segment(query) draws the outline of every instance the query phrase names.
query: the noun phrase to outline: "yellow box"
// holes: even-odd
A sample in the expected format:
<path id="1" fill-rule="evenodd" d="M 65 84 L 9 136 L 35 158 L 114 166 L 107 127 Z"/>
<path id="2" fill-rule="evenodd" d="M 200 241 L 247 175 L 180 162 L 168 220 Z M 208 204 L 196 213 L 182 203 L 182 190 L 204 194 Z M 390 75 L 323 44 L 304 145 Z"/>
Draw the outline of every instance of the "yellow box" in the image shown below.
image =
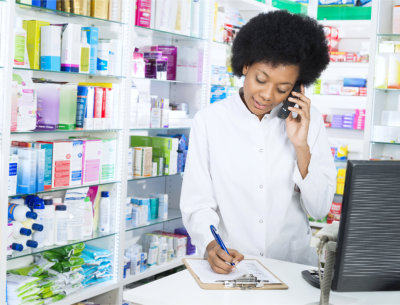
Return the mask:
<path id="1" fill-rule="evenodd" d="M 27 49 L 30 67 L 32 69 L 40 69 L 40 28 L 43 26 L 47 26 L 51 24 L 45 21 L 33 20 L 23 20 L 23 27 L 27 33 Z"/>

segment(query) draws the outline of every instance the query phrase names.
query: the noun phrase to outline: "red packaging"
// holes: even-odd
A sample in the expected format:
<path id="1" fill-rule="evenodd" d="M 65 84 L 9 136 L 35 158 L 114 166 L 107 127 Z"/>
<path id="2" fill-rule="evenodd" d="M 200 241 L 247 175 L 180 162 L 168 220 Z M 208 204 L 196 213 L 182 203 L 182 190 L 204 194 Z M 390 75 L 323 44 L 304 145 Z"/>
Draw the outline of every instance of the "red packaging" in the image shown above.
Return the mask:
<path id="1" fill-rule="evenodd" d="M 346 52 L 341 52 L 331 51 L 330 54 L 330 61 L 333 62 L 345 62 L 346 60 Z"/>
<path id="2" fill-rule="evenodd" d="M 367 96 L 367 88 L 365 87 L 360 87 L 359 90 L 359 95 L 362 96 Z"/>
<path id="3" fill-rule="evenodd" d="M 331 39 L 338 40 L 339 38 L 339 32 L 338 28 L 337 28 L 330 26 L 324 26 L 324 32 L 327 39 Z"/>
<path id="4" fill-rule="evenodd" d="M 334 221 L 340 221 L 341 210 L 342 208 L 342 203 L 338 202 L 332 202 L 331 208 L 328 214 L 327 219 L 327 223 L 330 224 Z"/>
<path id="5" fill-rule="evenodd" d="M 357 62 L 359 61 L 359 57 L 357 53 L 353 52 L 346 52 L 346 62 Z"/>

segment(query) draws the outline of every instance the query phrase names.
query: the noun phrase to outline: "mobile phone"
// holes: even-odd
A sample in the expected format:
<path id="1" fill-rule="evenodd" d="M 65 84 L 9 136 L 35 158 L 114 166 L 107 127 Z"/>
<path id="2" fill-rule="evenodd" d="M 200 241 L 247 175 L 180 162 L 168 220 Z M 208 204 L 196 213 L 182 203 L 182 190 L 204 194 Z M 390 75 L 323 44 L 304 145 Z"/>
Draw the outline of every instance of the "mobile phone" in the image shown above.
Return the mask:
<path id="1" fill-rule="evenodd" d="M 288 110 L 288 107 L 293 107 L 297 104 L 289 101 L 289 97 L 294 97 L 292 94 L 292 93 L 290 93 L 287 99 L 284 100 L 281 109 L 279 110 L 278 117 L 282 119 L 286 119 L 289 115 L 290 114 L 290 110 Z M 300 82 L 299 84 L 297 81 L 293 88 L 292 92 L 294 91 L 297 92 L 301 92 Z"/>

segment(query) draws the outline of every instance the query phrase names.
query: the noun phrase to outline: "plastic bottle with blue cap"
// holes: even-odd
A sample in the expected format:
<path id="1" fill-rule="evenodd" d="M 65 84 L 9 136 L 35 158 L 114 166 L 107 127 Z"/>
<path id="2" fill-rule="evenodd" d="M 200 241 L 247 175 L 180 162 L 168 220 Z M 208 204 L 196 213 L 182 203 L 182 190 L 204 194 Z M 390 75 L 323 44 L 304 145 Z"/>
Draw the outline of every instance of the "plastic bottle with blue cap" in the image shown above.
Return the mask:
<path id="1" fill-rule="evenodd" d="M 100 207 L 99 228 L 99 232 L 103 234 L 107 234 L 110 233 L 111 211 L 111 203 L 109 197 L 109 192 L 107 191 L 102 191 L 101 194 Z"/>
<path id="2" fill-rule="evenodd" d="M 55 244 L 58 245 L 64 245 L 68 243 L 68 222 L 69 216 L 67 210 L 67 206 L 65 205 L 58 205 L 56 206 L 55 219 Z"/>
<path id="3" fill-rule="evenodd" d="M 37 217 L 37 213 L 33 212 L 26 206 L 19 204 L 9 204 L 8 207 L 8 219 L 11 221 L 17 221 L 22 222 L 28 219 L 36 219 Z"/>
<path id="4" fill-rule="evenodd" d="M 14 222 L 16 221 L 12 222 L 12 227 L 13 231 L 12 236 L 15 238 L 17 238 L 21 236 L 31 236 L 32 232 L 30 229 L 23 227 L 23 225 L 19 222 Z"/>

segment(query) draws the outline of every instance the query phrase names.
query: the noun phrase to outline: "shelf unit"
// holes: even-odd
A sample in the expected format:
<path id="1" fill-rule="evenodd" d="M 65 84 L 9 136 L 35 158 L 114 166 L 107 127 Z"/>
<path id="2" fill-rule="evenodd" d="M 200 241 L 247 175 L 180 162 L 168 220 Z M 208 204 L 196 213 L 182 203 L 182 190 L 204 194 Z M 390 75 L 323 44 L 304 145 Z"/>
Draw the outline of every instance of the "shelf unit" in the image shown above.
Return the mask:
<path id="1" fill-rule="evenodd" d="M 189 101 L 191 118 L 198 110 L 208 106 L 210 99 L 210 65 L 222 58 L 214 58 L 218 50 L 225 49 L 227 45 L 212 41 L 213 9 L 213 0 L 204 0 L 203 37 L 194 37 L 153 29 L 142 28 L 134 25 L 135 8 L 133 0 L 121 0 L 122 14 L 122 21 L 118 22 L 24 5 L 16 4 L 14 0 L 0 1 L 0 87 L 1 138 L 0 165 L 3 182 L 8 180 L 8 160 L 11 139 L 37 140 L 41 138 L 54 139 L 63 136 L 82 134 L 87 135 L 94 134 L 98 137 L 111 133 L 118 139 L 118 152 L 120 152 L 116 181 L 95 185 L 104 185 L 116 192 L 116 208 L 112 210 L 116 215 L 115 233 L 87 239 L 92 244 L 112 249 L 114 253 L 114 267 L 113 280 L 84 289 L 56 303 L 59 304 L 70 304 L 88 299 L 105 304 L 122 304 L 123 286 L 183 264 L 178 260 L 148 270 L 144 273 L 123 279 L 123 265 L 124 249 L 138 240 L 141 234 L 157 229 L 169 230 L 182 225 L 181 217 L 178 210 L 182 174 L 141 179 L 128 179 L 127 165 L 129 138 L 131 134 L 149 135 L 182 132 L 188 135 L 191 127 L 155 128 L 129 128 L 131 82 L 141 86 L 146 90 L 158 95 L 169 96 L 170 100 L 180 102 Z M 106 76 L 24 69 L 31 70 L 35 77 L 43 77 L 55 80 L 80 81 L 104 81 L 120 84 L 119 111 L 120 125 L 114 129 L 104 130 L 45 131 L 37 132 L 10 132 L 10 89 L 13 70 L 23 70 L 13 68 L 13 34 L 15 16 L 50 21 L 56 23 L 76 22 L 86 25 L 92 25 L 110 28 L 112 33 L 117 32 L 122 61 L 120 74 L 116 76 Z M 201 48 L 203 52 L 202 82 L 180 81 L 162 81 L 154 79 L 143 79 L 132 77 L 131 71 L 133 46 L 156 44 L 163 43 Z M 170 196 L 170 207 L 168 219 L 154 221 L 148 225 L 135 228 L 127 228 L 125 224 L 125 200 L 126 196 L 148 194 L 152 192 L 167 192 Z M 6 258 L 6 231 L 7 221 L 6 214 L 2 213 L 0 222 L 1 228 L 0 239 L 1 243 L 0 254 L 0 291 L 5 291 L 6 285 L 5 279 L 6 269 L 18 265 L 24 264 L 31 259 L 31 254 L 16 258 Z M 271 6 L 272 0 L 267 0 L 265 4 L 252 0 L 222 0 L 223 4 L 239 9 L 245 18 L 249 18 L 261 12 L 276 9 Z M 1 208 L 4 212 L 8 208 L 7 184 L 3 183 L 0 188 Z M 0 297 L 0 305 L 4 304 L 6 296 L 2 293 Z M 65 187 L 45 192 L 64 192 Z M 348 64 L 347 69 L 360 68 Z M 334 65 L 341 69 L 343 65 Z M 314 11 L 309 8 L 309 15 Z M 310 4 L 318 2 L 311 0 Z"/>
<path id="2" fill-rule="evenodd" d="M 311 87 L 306 91 L 309 95 L 313 105 L 323 114 L 340 114 L 352 112 L 356 109 L 366 109 L 366 125 L 370 114 L 368 105 L 370 96 L 372 91 L 370 85 L 370 75 L 372 70 L 371 55 L 368 63 L 338 62 L 331 62 L 326 70 L 322 73 L 321 78 L 330 80 L 341 79 L 344 77 L 362 77 L 368 79 L 367 90 L 367 96 L 320 95 L 314 95 Z M 318 22 L 324 26 L 330 26 L 338 28 L 340 41 L 339 44 L 339 51 L 352 52 L 358 52 L 363 48 L 363 44 L 373 44 L 373 40 L 370 39 L 370 34 L 372 29 L 371 20 L 318 20 Z M 350 159 L 365 159 L 367 152 L 365 149 L 364 141 L 368 141 L 367 133 L 358 130 L 336 129 L 327 129 L 328 138 L 331 144 L 335 144 L 339 143 L 348 145 Z M 317 1 L 309 4 L 309 11 L 315 14 L 308 14 L 316 18 L 318 5 Z"/>
<path id="3" fill-rule="evenodd" d="M 373 19 L 371 35 L 373 41 L 370 52 L 373 57 L 373 69 L 370 75 L 369 83 L 371 84 L 371 90 L 373 93 L 370 97 L 369 103 L 371 116 L 369 118 L 367 134 L 369 140 L 365 145 L 368 152 L 368 158 L 377 159 L 391 159 L 400 160 L 400 147 L 398 141 L 383 141 L 374 137 L 374 127 L 381 125 L 381 115 L 384 110 L 400 111 L 398 104 L 399 90 L 395 89 L 375 88 L 375 76 L 377 73 L 377 69 L 382 68 L 377 66 L 376 58 L 379 52 L 378 46 L 380 41 L 400 41 L 400 34 L 392 34 L 392 14 L 393 6 L 399 4 L 392 0 L 374 1 L 372 8 L 372 17 Z"/>
<path id="4" fill-rule="evenodd" d="M 115 195 L 115 227 L 112 233 L 104 235 L 94 235 L 79 241 L 70 241 L 68 245 L 86 241 L 96 246 L 104 247 L 113 251 L 113 279 L 109 281 L 79 291 L 56 303 L 59 304 L 70 304 L 88 299 L 92 299 L 111 304 L 121 304 L 123 287 L 127 284 L 182 265 L 181 260 L 177 259 L 164 265 L 154 267 L 136 276 L 123 279 L 124 250 L 129 244 L 137 241 L 142 234 L 158 229 L 171 230 L 182 225 L 179 203 L 180 190 L 183 174 L 132 179 L 128 179 L 128 172 L 126 166 L 128 157 L 129 137 L 134 134 L 149 135 L 182 132 L 189 136 L 190 126 L 163 128 L 129 128 L 130 100 L 131 86 L 133 82 L 148 92 L 170 98 L 171 101 L 180 102 L 188 101 L 191 117 L 200 109 L 206 106 L 209 100 L 209 47 L 211 43 L 209 34 L 212 30 L 212 0 L 204 1 L 202 37 L 196 37 L 152 29 L 142 28 L 134 25 L 135 0 L 121 0 L 122 14 L 121 22 L 102 19 L 15 3 L 15 0 L 0 1 L 0 81 L 1 139 L 1 160 L 0 165 L 3 181 L 7 181 L 8 174 L 8 159 L 11 140 L 30 141 L 66 138 L 70 136 L 88 136 L 93 135 L 100 138 L 111 135 L 117 139 L 118 157 L 116 181 L 92 184 L 112 190 Z M 83 82 L 111 82 L 119 85 L 118 110 L 118 125 L 111 129 L 38 131 L 26 132 L 10 132 L 10 90 L 13 71 L 30 71 L 34 77 L 51 79 L 56 81 Z M 121 72 L 116 75 L 107 76 L 65 72 L 56 72 L 13 67 L 13 27 L 17 16 L 27 19 L 47 20 L 52 23 L 79 23 L 86 26 L 97 26 L 104 30 L 107 37 L 116 38 L 121 56 Z M 201 49 L 203 53 L 202 78 L 199 82 L 181 80 L 173 81 L 163 81 L 155 79 L 142 79 L 133 77 L 131 71 L 133 46 L 167 44 L 190 47 Z M 155 220 L 146 225 L 133 228 L 125 226 L 125 202 L 127 196 L 149 194 L 153 192 L 168 192 L 170 205 L 168 218 Z M 32 261 L 32 254 L 59 247 L 55 246 L 26 251 L 7 258 L 6 243 L 7 213 L 2 213 L 0 222 L 1 226 L 0 273 L 0 291 L 6 291 L 6 270 L 12 268 L 26 265 Z M 3 183 L 1 187 L 1 210 L 6 211 L 8 202 L 7 184 Z M 35 194 L 51 193 L 57 196 L 70 189 L 83 187 L 82 186 L 46 190 Z M 5 293 L 0 293 L 0 305 L 5 304 Z"/>

